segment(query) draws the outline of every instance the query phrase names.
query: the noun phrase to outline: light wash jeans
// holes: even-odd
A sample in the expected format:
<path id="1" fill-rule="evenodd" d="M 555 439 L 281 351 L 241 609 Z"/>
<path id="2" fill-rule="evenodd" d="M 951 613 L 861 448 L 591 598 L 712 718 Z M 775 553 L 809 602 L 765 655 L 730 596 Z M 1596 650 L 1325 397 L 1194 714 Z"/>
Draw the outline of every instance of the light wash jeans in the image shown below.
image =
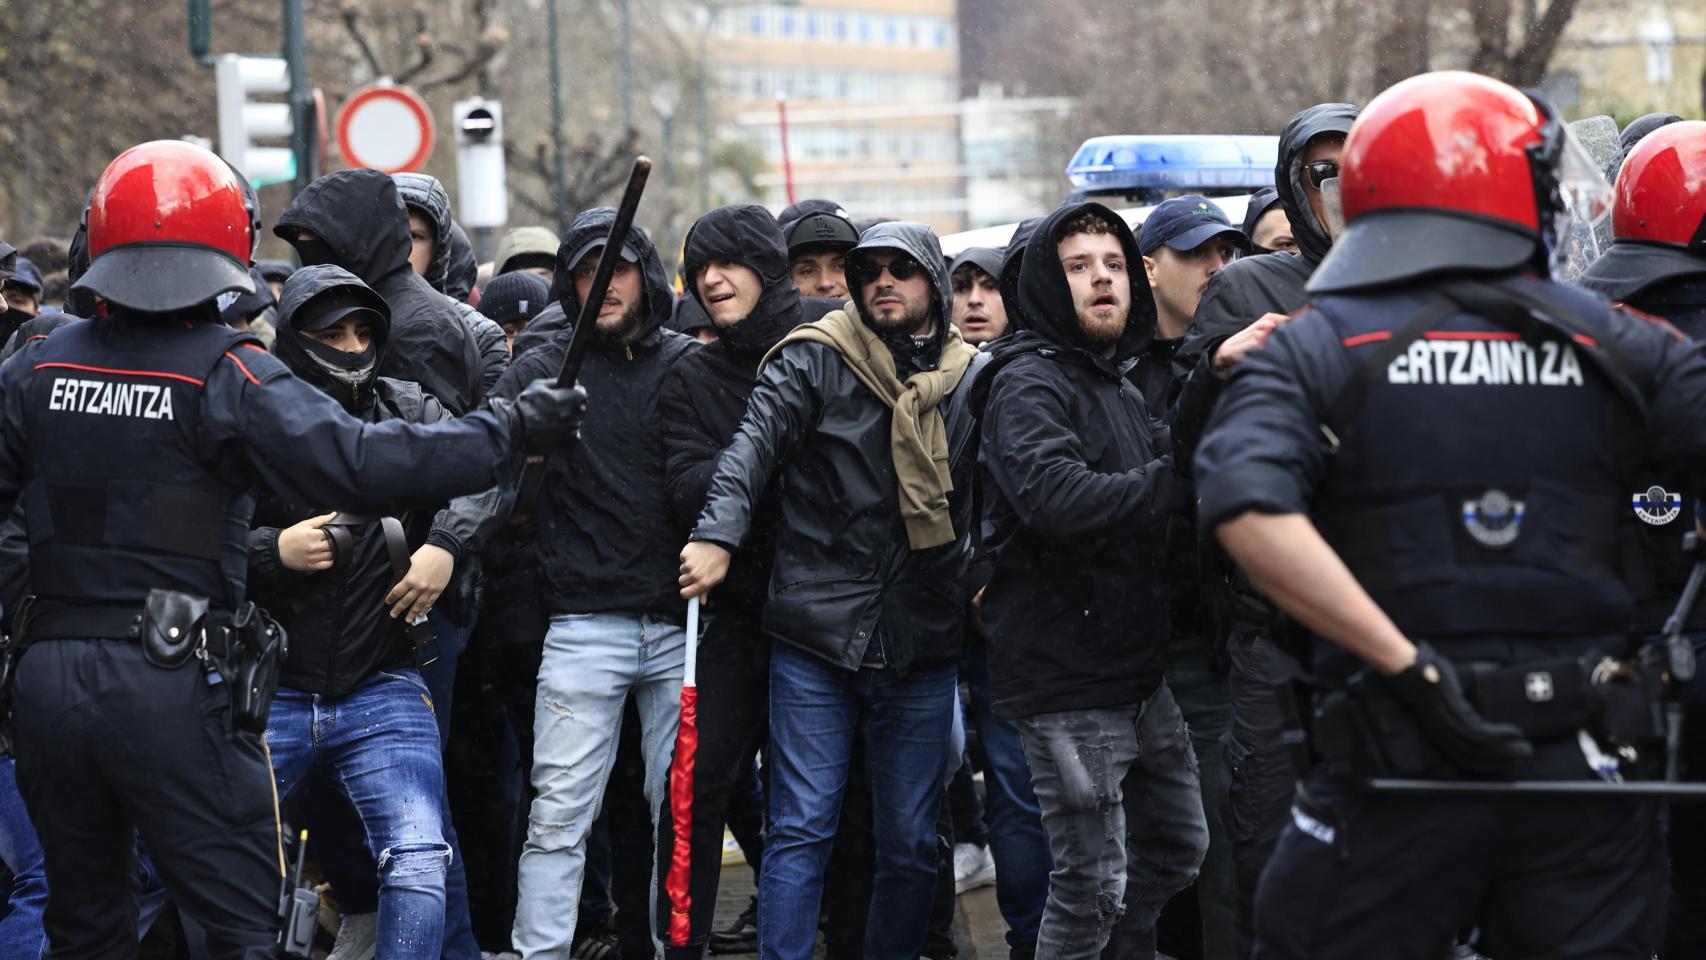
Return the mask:
<path id="1" fill-rule="evenodd" d="M 555 615 L 546 636 L 535 710 L 535 747 L 532 780 L 536 791 L 519 866 L 519 896 L 512 943 L 525 959 L 567 960 L 570 956 L 585 865 L 586 839 L 612 771 L 625 701 L 632 692 L 640 715 L 646 768 L 645 791 L 655 830 L 677 730 L 685 648 L 683 627 L 651 615 L 600 613 Z"/>

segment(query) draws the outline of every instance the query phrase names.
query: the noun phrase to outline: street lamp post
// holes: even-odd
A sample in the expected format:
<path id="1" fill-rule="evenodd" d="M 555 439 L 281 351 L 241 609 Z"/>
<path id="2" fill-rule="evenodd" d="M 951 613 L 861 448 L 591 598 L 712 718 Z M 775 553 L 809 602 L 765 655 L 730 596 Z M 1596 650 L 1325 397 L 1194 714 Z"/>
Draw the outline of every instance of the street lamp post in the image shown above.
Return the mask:
<path id="1" fill-rule="evenodd" d="M 673 120 L 679 101 L 679 87 L 674 81 L 657 84 L 650 93 L 651 104 L 659 116 L 661 131 L 662 176 L 666 186 L 674 186 L 673 143 Z"/>
<path id="2" fill-rule="evenodd" d="M 547 15 L 552 122 L 551 135 L 554 168 L 553 199 L 559 237 L 567 233 L 569 224 L 566 195 L 565 152 L 563 137 L 564 119 L 561 86 L 560 46 L 558 20 L 558 0 L 547 0 Z"/>

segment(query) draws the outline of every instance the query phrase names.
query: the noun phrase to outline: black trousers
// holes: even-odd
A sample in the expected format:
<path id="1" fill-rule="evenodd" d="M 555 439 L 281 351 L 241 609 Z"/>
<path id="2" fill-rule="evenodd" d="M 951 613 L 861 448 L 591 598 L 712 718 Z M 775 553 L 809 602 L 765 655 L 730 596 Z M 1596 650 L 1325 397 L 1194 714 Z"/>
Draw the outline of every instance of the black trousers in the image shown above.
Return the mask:
<path id="1" fill-rule="evenodd" d="M 1225 836 L 1231 847 L 1233 899 L 1233 923 L 1236 957 L 1249 957 L 1253 939 L 1253 904 L 1259 880 L 1286 823 L 1297 778 L 1297 759 L 1303 734 L 1296 722 L 1297 708 L 1281 701 L 1296 696 L 1273 643 L 1266 635 L 1235 630 L 1227 643 L 1232 668 L 1228 679 L 1232 703 L 1232 723 L 1223 737 L 1223 778 L 1226 794 L 1218 805 Z"/>
<path id="2" fill-rule="evenodd" d="M 739 778 L 750 775 L 749 761 L 767 733 L 769 643 L 748 619 L 725 614 L 712 619 L 699 647 L 697 666 L 697 719 L 698 743 L 694 766 L 693 788 L 686 815 L 690 832 L 684 855 L 689 859 L 685 888 L 671 869 L 676 855 L 676 799 L 669 785 L 658 821 L 657 864 L 657 928 L 670 956 L 701 956 L 712 927 L 722 866 L 723 833 L 734 797 L 745 791 Z M 677 913 L 685 913 L 688 920 L 685 939 L 672 936 L 672 922 Z"/>
<path id="3" fill-rule="evenodd" d="M 1435 960 L 1448 956 L 1460 931 L 1478 929 L 1477 948 L 1489 956 L 1647 960 L 1658 946 L 1651 911 L 1662 898 L 1662 844 L 1656 803 L 1647 799 L 1511 799 L 1377 796 L 1350 789 L 1318 772 L 1307 778 L 1259 887 L 1255 915 L 1257 960 L 1367 960 Z M 1590 776 L 1574 739 L 1538 748 L 1536 759 L 1557 770 L 1572 761 L 1582 779 Z"/>
<path id="4" fill-rule="evenodd" d="M 278 936 L 275 915 L 281 883 L 281 858 L 273 778 L 260 736 L 233 730 L 225 685 L 210 685 L 198 659 L 168 671 L 147 664 L 138 645 L 112 641 L 50 640 L 32 644 L 20 661 L 14 701 L 18 774 L 29 812 L 43 845 L 50 893 L 44 922 L 53 959 L 135 957 L 137 952 L 136 839 L 138 833 L 159 867 L 169 894 L 182 913 L 206 929 L 210 954 L 219 960 L 270 957 Z"/>

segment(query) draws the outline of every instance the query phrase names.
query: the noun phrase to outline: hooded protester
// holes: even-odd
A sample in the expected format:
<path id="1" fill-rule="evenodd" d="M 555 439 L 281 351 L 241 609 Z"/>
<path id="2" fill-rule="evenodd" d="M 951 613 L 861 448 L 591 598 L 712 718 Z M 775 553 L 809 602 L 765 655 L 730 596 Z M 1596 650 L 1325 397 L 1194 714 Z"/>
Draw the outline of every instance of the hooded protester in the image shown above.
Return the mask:
<path id="1" fill-rule="evenodd" d="M 1009 324 L 1009 332 L 1025 328 L 1024 307 L 1019 292 L 1019 286 L 1023 256 L 1029 242 L 1043 218 L 1037 217 L 1027 219 L 1019 223 L 1004 249 L 998 281 Z"/>
<path id="2" fill-rule="evenodd" d="M 254 265 L 255 269 L 259 270 L 271 289 L 275 299 L 282 294 L 282 285 L 297 268 L 295 264 L 282 260 L 259 260 Z"/>
<path id="3" fill-rule="evenodd" d="M 791 220 L 782 221 L 782 229 L 791 262 L 790 273 L 793 281 L 803 295 L 845 300 L 849 294 L 843 266 L 846 254 L 858 243 L 860 233 L 843 212 L 813 210 Z"/>
<path id="4" fill-rule="evenodd" d="M 999 283 L 1004 252 L 1001 248 L 971 247 L 961 252 L 948 267 L 954 294 L 953 321 L 967 341 L 981 347 L 998 339 L 1008 331 L 1009 321 Z"/>
<path id="5" fill-rule="evenodd" d="M 477 267 L 471 246 L 452 216 L 449 196 L 440 182 L 429 174 L 406 172 L 391 175 L 410 217 L 412 247 L 411 264 L 435 290 L 450 300 L 476 340 L 480 361 L 480 391 L 482 396 L 489 392 L 508 365 L 507 341 L 502 329 L 466 301 L 472 291 Z M 428 235 L 417 239 L 417 232 Z"/>
<path id="6" fill-rule="evenodd" d="M 470 411 L 481 398 L 481 366 L 478 344 L 456 306 L 412 270 L 409 259 L 411 247 L 408 218 L 392 178 L 372 169 L 339 170 L 318 179 L 301 192 L 278 220 L 273 233 L 292 244 L 305 266 L 333 264 L 346 268 L 384 298 L 392 309 L 391 341 L 379 373 L 398 379 L 417 383 L 456 416 Z"/>
<path id="7" fill-rule="evenodd" d="M 1196 444 L 1226 381 L 1238 362 L 1263 343 L 1285 316 L 1304 307 L 1310 298 L 1304 286 L 1333 243 L 1322 222 L 1323 197 L 1318 183 L 1337 176 L 1337 158 L 1359 110 L 1350 104 L 1332 103 L 1310 107 L 1293 117 L 1281 131 L 1275 175 L 1276 191 L 1299 250 L 1251 257 L 1232 262 L 1208 283 L 1174 364 L 1179 374 L 1168 415 L 1174 459 L 1181 473 L 1189 477 Z M 1279 652 L 1304 641 L 1296 629 L 1246 578 L 1216 544 L 1199 548 L 1206 631 L 1213 648 L 1224 646 L 1231 665 L 1229 680 L 1234 712 L 1225 746 L 1229 785 L 1226 816 L 1235 874 L 1236 928 L 1243 954 L 1253 935 L 1251 922 L 1256 883 L 1288 818 L 1298 765 L 1292 746 L 1303 738 L 1289 678 Z"/>
<path id="8" fill-rule="evenodd" d="M 790 333 L 766 355 L 740 427 L 716 465 L 697 527 L 681 555 L 682 595 L 699 596 L 724 581 L 732 554 L 749 552 L 766 491 L 776 483 L 783 515 L 762 623 L 770 649 L 771 824 L 762 865 L 760 951 L 766 956 L 810 956 L 856 727 L 863 732 L 872 798 L 877 867 L 863 950 L 867 958 L 916 958 L 922 950 L 936 878 L 936 820 L 946 782 L 948 742 L 964 623 L 976 431 L 965 401 L 968 372 L 984 358 L 953 329 L 947 267 L 934 233 L 920 223 L 887 223 L 864 235 L 846 262 L 851 298 L 845 307 Z"/>
<path id="9" fill-rule="evenodd" d="M 547 460 L 541 496 L 532 509 L 545 605 L 552 616 L 539 672 L 532 782 L 536 790 L 519 869 L 519 896 L 512 940 L 524 956 L 566 956 L 575 938 L 575 911 L 585 871 L 587 830 L 605 793 L 625 703 L 633 693 L 643 731 L 646 797 L 656 824 L 676 730 L 684 656 L 683 608 L 677 595 L 675 554 L 686 527 L 670 507 L 658 399 L 667 370 L 697 345 L 689 338 L 664 328 L 675 298 L 660 258 L 647 233 L 635 226 L 623 246 L 577 381 L 595 395 L 576 447 Z M 542 335 L 542 344 L 519 352 L 494 392 L 501 397 L 560 368 L 570 337 L 563 308 L 579 313 L 581 298 L 587 294 L 616 213 L 609 207 L 580 213 L 565 236 L 554 273 L 565 295 L 535 318 L 519 342 Z"/>
<path id="10" fill-rule="evenodd" d="M 461 557 L 471 559 L 502 520 L 502 501 L 496 490 L 456 500 L 434 518 L 422 510 L 391 520 L 341 525 L 348 546 L 333 550 L 325 509 L 265 496 L 258 505 L 250 540 L 251 587 L 256 599 L 274 614 L 292 638 L 267 730 L 281 798 L 290 795 L 316 768 L 332 773 L 355 803 L 376 865 L 379 910 L 375 942 L 381 956 L 438 957 L 446 928 L 445 891 L 450 850 L 440 742 L 417 662 L 414 622 L 431 608 Z M 389 341 L 389 310 L 383 299 L 341 267 L 322 265 L 298 270 L 285 285 L 275 355 L 293 373 L 335 399 L 360 421 L 432 423 L 449 417 L 440 404 L 415 384 L 378 376 Z M 319 711 L 331 709 L 347 720 L 328 735 L 316 725 Z M 384 780 L 381 789 L 351 770 Z M 398 566 L 410 548 L 416 548 L 406 570 Z"/>
<path id="11" fill-rule="evenodd" d="M 1137 950 L 1153 955 L 1153 926 L 1163 904 L 1193 879 L 1208 843 L 1192 749 L 1162 671 L 1169 629 L 1167 587 L 1159 545 L 1168 517 L 1181 503 L 1183 492 L 1158 444 L 1142 397 L 1120 371 L 1155 335 L 1156 314 L 1136 240 L 1119 216 L 1097 203 L 1063 205 L 1043 220 L 1031 237 L 1021 266 L 1020 295 L 1029 327 L 995 344 L 991 361 L 972 391 L 982 427 L 985 544 L 995 569 L 981 604 L 997 713 L 1017 720 L 1056 865 L 1035 956 L 1085 956 L 1101 951 L 1129 891 L 1126 910 L 1151 939 Z M 1148 817 L 1128 844 L 1120 784 L 1139 793 Z"/>
<path id="12" fill-rule="evenodd" d="M 689 285 L 678 312 L 692 308 L 716 329 L 716 341 L 687 354 L 667 373 L 659 403 L 666 457 L 666 479 L 677 518 L 689 524 L 701 513 L 720 457 L 739 427 L 765 355 L 803 320 L 802 299 L 790 277 L 788 251 L 779 225 L 762 206 L 740 205 L 714 209 L 695 222 L 685 241 L 684 273 Z M 769 644 L 760 626 L 781 517 L 775 501 L 766 497 L 750 541 L 718 595 L 716 611 L 698 651 L 698 737 L 691 797 L 666 803 L 666 810 L 686 812 L 662 818 L 658 835 L 659 879 L 658 922 L 669 958 L 702 957 L 711 929 L 722 865 L 722 836 L 737 777 L 764 738 L 768 685 Z"/>
<path id="13" fill-rule="evenodd" d="M 1252 195 L 1247 204 L 1242 230 L 1252 245 L 1251 254 L 1278 252 L 1295 253 L 1298 247 L 1292 237 L 1289 219 L 1276 191 L 1272 188 L 1263 188 Z"/>
<path id="14" fill-rule="evenodd" d="M 499 240 L 494 257 L 494 275 L 501 275 L 514 271 L 525 270 L 536 273 L 548 283 L 552 280 L 559 240 L 551 230 L 538 226 L 526 226 L 512 229 Z"/>

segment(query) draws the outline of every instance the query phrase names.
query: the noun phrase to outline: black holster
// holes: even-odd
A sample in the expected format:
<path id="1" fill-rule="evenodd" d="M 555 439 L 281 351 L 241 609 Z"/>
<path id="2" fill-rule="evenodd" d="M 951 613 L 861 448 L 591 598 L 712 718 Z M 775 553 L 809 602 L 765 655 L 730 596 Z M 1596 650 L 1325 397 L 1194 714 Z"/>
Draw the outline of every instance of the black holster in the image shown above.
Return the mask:
<path id="1" fill-rule="evenodd" d="M 264 732 L 270 707 L 277 690 L 281 666 L 289 648 L 285 629 L 250 601 L 237 607 L 231 625 L 211 628 L 208 635 L 223 637 L 224 644 L 208 643 L 209 659 L 229 689 L 233 724 L 236 728 L 256 733 Z"/>

